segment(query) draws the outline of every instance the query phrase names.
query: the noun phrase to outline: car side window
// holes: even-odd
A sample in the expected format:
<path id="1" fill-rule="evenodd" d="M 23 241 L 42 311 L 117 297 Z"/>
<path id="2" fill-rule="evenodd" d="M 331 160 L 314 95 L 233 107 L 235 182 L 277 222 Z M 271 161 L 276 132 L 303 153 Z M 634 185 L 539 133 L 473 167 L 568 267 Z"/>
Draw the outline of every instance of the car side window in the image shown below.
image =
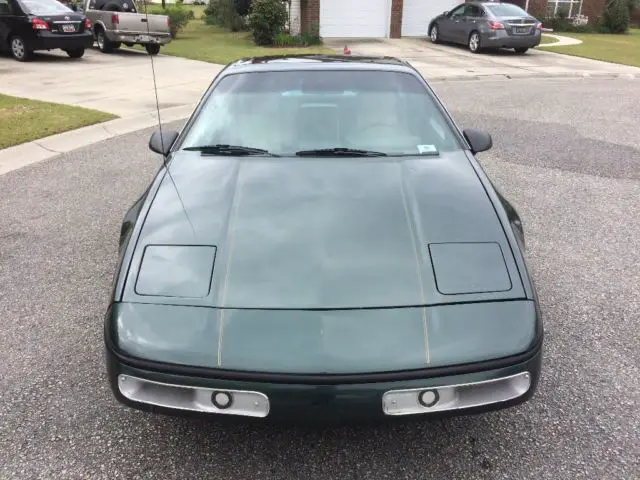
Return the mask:
<path id="1" fill-rule="evenodd" d="M 476 18 L 477 17 L 481 17 L 482 15 L 482 11 L 478 6 L 474 5 L 470 5 L 469 8 L 467 12 L 467 16 Z"/>
<path id="2" fill-rule="evenodd" d="M 0 0 L 0 16 L 6 15 L 10 15 L 12 14 L 12 10 L 11 5 L 10 5 L 8 0 Z"/>
<path id="3" fill-rule="evenodd" d="M 451 13 L 451 17 L 459 17 L 463 15 L 466 7 L 468 5 L 463 4 L 455 8 Z"/>

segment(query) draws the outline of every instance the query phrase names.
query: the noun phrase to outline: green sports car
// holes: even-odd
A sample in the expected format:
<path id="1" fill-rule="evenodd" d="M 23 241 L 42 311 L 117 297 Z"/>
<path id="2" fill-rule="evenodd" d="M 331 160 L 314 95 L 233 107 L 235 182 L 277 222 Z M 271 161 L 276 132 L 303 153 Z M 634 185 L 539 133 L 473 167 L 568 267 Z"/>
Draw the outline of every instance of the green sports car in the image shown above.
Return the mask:
<path id="1" fill-rule="evenodd" d="M 163 157 L 163 164 L 151 184 L 124 217 L 120 238 L 120 255 L 105 324 L 106 359 L 111 387 L 116 399 L 131 407 L 166 413 L 190 412 L 251 417 L 264 421 L 294 418 L 372 420 L 406 416 L 459 415 L 510 407 L 530 399 L 536 390 L 541 368 L 543 329 L 535 288 L 525 262 L 523 229 L 517 212 L 493 187 L 474 155 L 492 147 L 491 135 L 477 130 L 460 130 L 424 78 L 409 63 L 393 58 L 307 55 L 242 59 L 227 66 L 217 75 L 180 133 L 164 129 L 153 133 L 148 146 Z"/>

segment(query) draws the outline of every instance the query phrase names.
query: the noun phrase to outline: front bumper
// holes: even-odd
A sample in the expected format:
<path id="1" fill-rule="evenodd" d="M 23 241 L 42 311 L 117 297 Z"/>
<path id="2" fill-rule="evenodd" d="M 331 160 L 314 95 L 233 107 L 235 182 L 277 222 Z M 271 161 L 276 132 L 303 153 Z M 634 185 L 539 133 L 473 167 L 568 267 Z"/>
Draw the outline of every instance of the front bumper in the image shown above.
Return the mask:
<path id="1" fill-rule="evenodd" d="M 511 407 L 529 400 L 537 389 L 541 369 L 542 347 L 541 343 L 536 350 L 518 358 L 517 363 L 480 371 L 477 365 L 470 367 L 469 372 L 427 378 L 418 371 L 413 378 L 397 380 L 343 383 L 304 382 L 244 379 L 225 379 L 180 373 L 163 365 L 157 368 L 148 362 L 141 366 L 107 348 L 107 366 L 111 388 L 118 401 L 133 408 L 160 413 L 208 415 L 218 417 L 234 417 L 257 418 L 262 421 L 310 420 L 327 422 L 338 421 L 381 420 L 406 417 L 438 417 L 479 413 Z M 218 409 L 212 400 L 215 391 L 229 392 L 238 399 L 235 409 Z M 435 395 L 439 401 L 427 405 L 417 399 L 432 401 Z M 423 398 L 418 395 L 428 389 L 434 392 Z"/>
<path id="2" fill-rule="evenodd" d="M 534 35 L 509 35 L 504 29 L 489 33 L 483 33 L 481 37 L 481 45 L 485 48 L 533 48 L 540 44 L 541 40 L 541 33 L 537 29 Z"/>
<path id="3" fill-rule="evenodd" d="M 58 49 L 67 50 L 83 48 L 90 48 L 93 43 L 93 34 L 90 30 L 82 33 L 64 35 L 51 33 L 46 31 L 41 32 L 34 38 L 29 41 L 28 46 L 32 51 Z"/>

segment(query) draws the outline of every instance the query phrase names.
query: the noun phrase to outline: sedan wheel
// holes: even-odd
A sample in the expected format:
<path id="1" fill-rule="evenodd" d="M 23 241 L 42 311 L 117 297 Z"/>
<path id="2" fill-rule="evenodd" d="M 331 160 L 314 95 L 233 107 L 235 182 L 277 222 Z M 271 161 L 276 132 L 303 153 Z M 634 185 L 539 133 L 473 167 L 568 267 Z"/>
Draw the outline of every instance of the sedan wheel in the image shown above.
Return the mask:
<path id="1" fill-rule="evenodd" d="M 439 35 L 438 29 L 437 25 L 433 25 L 430 32 L 430 38 L 432 43 L 438 43 L 439 39 L 438 35 Z"/>
<path id="2" fill-rule="evenodd" d="M 28 50 L 23 39 L 20 37 L 13 37 L 10 43 L 12 56 L 17 60 L 23 62 L 27 61 L 32 57 L 32 52 Z"/>
<path id="3" fill-rule="evenodd" d="M 473 53 L 478 53 L 480 49 L 480 37 L 478 33 L 479 32 L 472 32 L 472 33 L 469 38 L 468 46 L 469 50 Z"/>
<path id="4" fill-rule="evenodd" d="M 82 48 L 78 48 L 76 49 L 69 49 L 65 50 L 69 57 L 74 58 L 81 58 L 84 54 L 86 49 Z"/>

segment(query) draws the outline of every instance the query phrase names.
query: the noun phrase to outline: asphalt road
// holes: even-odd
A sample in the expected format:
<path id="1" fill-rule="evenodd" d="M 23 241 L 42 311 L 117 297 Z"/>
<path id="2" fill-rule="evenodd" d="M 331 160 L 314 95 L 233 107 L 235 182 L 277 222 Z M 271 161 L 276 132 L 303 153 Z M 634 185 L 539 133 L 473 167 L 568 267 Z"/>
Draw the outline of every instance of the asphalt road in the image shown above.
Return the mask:
<path id="1" fill-rule="evenodd" d="M 546 345 L 544 370 L 539 392 L 528 404 L 507 411 L 440 421 L 326 428 L 297 426 L 254 426 L 148 415 L 119 406 L 112 398 L 103 372 L 102 317 L 109 293 L 121 217 L 159 167 L 159 159 L 146 150 L 149 131 L 131 134 L 0 176 L 0 401 L 0 479 L 151 479 L 231 478 L 512 479 L 633 479 L 640 473 L 640 327 L 640 131 L 640 90 L 638 80 L 536 80 L 526 81 L 446 83 L 435 86 L 461 125 L 485 128 L 494 134 L 495 148 L 480 158 L 499 189 L 513 201 L 523 217 L 528 243 L 528 255 L 545 315 Z"/>

